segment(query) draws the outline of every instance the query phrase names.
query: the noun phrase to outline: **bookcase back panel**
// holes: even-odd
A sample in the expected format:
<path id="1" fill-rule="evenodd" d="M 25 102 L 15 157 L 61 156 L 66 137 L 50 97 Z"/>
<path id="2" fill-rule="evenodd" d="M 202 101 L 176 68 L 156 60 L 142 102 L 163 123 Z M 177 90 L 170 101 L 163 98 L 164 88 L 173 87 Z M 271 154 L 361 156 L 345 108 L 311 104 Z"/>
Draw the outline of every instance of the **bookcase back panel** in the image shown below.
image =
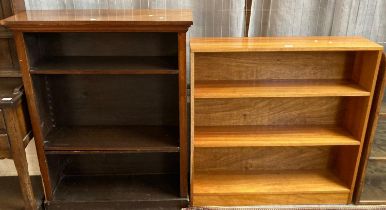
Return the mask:
<path id="1" fill-rule="evenodd" d="M 195 172 L 212 172 L 235 171 L 243 172 L 254 171 L 286 170 L 327 169 L 330 165 L 330 159 L 331 147 L 255 147 L 257 148 L 249 147 L 250 148 L 245 147 L 243 148 L 196 148 L 194 154 L 195 163 L 194 164 L 194 168 Z"/>
<path id="2" fill-rule="evenodd" d="M 62 175 L 85 175 L 122 174 L 120 175 L 129 174 L 143 174 L 178 173 L 179 169 L 179 160 L 178 153 L 137 153 L 127 154 L 121 153 L 123 154 L 86 154 L 64 155 L 47 155 L 50 167 L 60 166 L 58 171 L 55 173 Z"/>
<path id="3" fill-rule="evenodd" d="M 47 77 L 45 76 L 34 76 L 32 77 L 33 83 L 33 88 L 35 93 L 37 110 L 38 110 L 41 122 L 41 129 L 43 136 L 45 136 L 49 133 L 52 128 L 54 120 L 52 113 L 50 109 L 50 96 L 48 92 L 47 91 Z"/>
<path id="4" fill-rule="evenodd" d="M 195 53 L 195 80 L 263 80 L 286 79 L 350 79 L 350 75 L 353 67 L 354 58 L 355 53 L 351 52 L 246 52 L 242 53 Z"/>
<path id="5" fill-rule="evenodd" d="M 40 53 L 38 57 L 47 56 L 170 56 L 177 55 L 178 46 L 177 43 L 177 33 L 112 33 L 106 33 L 102 32 L 98 33 L 70 33 L 25 33 L 25 39 L 27 40 L 28 48 L 31 52 L 34 48 L 38 48 Z"/>
<path id="6" fill-rule="evenodd" d="M 120 76 L 94 75 L 83 76 L 65 75 L 58 76 L 47 76 L 47 94 L 51 97 L 46 101 L 51 107 L 52 116 L 57 126 L 82 126 L 105 125 L 178 125 L 178 80 L 177 75 L 161 75 L 163 76 L 149 75 L 145 76 L 141 75 Z"/>
<path id="7" fill-rule="evenodd" d="M 238 125 L 325 125 L 333 125 L 340 124 L 342 120 L 342 115 L 344 108 L 344 98 L 334 97 L 320 97 L 316 98 L 267 98 L 219 99 L 195 99 L 195 126 L 215 126 Z"/>

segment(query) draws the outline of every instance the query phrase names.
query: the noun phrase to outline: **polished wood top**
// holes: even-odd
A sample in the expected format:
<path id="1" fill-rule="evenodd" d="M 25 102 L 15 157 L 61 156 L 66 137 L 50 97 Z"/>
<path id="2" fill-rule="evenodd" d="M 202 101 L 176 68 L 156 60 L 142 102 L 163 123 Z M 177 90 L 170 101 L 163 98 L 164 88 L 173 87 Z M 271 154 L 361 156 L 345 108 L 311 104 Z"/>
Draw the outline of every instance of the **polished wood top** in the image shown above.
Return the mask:
<path id="1" fill-rule="evenodd" d="M 248 38 L 192 38 L 190 42 L 191 50 L 193 52 L 239 52 L 262 51 L 347 51 L 370 50 L 382 50 L 383 46 L 362 37 L 252 37 Z"/>
<path id="2" fill-rule="evenodd" d="M 118 28 L 142 31 L 141 29 L 146 29 L 143 31 L 155 31 L 162 30 L 159 28 L 166 28 L 173 29 L 169 31 L 187 30 L 188 27 L 192 25 L 192 14 L 191 10 L 183 9 L 103 9 L 100 10 L 91 9 L 87 10 L 36 10 L 24 11 L 1 21 L 1 24 L 14 30 L 27 31 L 109 31 L 108 29 Z"/>

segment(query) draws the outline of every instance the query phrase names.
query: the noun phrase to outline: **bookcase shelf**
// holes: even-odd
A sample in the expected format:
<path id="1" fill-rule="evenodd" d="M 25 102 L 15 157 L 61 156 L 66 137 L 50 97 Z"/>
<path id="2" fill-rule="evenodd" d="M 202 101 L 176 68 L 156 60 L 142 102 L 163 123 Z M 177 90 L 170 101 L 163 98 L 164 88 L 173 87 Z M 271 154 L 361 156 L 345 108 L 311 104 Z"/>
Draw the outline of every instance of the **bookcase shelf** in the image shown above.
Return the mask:
<path id="1" fill-rule="evenodd" d="M 148 208 L 180 209 L 188 205 L 188 154 L 187 131 L 186 89 L 186 33 L 192 22 L 192 15 L 190 10 L 130 10 L 130 16 L 123 10 L 108 10 L 85 10 L 25 11 L 3 20 L 2 24 L 13 30 L 20 60 L 23 79 L 28 99 L 32 124 L 45 192 L 45 209 L 86 209 L 95 208 L 95 203 L 101 208 L 133 209 Z"/>
<path id="2" fill-rule="evenodd" d="M 182 200 L 179 197 L 178 184 L 175 180 L 177 179 L 174 175 L 121 175 L 99 176 L 86 175 L 80 176 L 72 175 L 66 176 L 60 180 L 55 197 L 55 202 L 71 200 L 75 202 L 97 202 L 113 200 L 126 201 L 141 201 L 143 202 L 157 200 Z M 95 192 L 90 196 L 90 191 Z"/>
<path id="3" fill-rule="evenodd" d="M 195 176 L 196 185 L 193 192 L 197 197 L 203 196 L 203 202 L 196 205 L 205 205 L 204 201 L 211 199 L 214 205 L 223 205 L 222 200 L 228 199 L 227 205 L 263 205 L 270 204 L 275 199 L 276 204 L 285 204 L 291 201 L 295 201 L 301 204 L 309 204 L 309 199 L 318 199 L 318 196 L 328 197 L 330 200 L 323 201 L 328 204 L 333 204 L 337 202 L 341 199 L 347 199 L 350 191 L 343 182 L 332 173 L 328 171 L 318 170 L 299 170 L 285 171 L 275 171 L 240 173 L 197 173 Z M 242 200 L 241 203 L 233 203 L 238 199 Z"/>
<path id="4" fill-rule="evenodd" d="M 30 69 L 31 74 L 178 74 L 178 58 L 171 56 L 94 56 L 61 56 L 59 57 L 50 57 L 40 61 Z"/>
<path id="5" fill-rule="evenodd" d="M 88 151 L 109 152 L 115 151 L 122 152 L 122 151 L 129 152 L 179 152 L 178 135 L 178 127 L 146 126 L 81 126 L 79 127 L 63 127 L 53 128 L 47 136 L 45 146 L 45 151 L 62 151 L 78 153 L 80 151 Z"/>
<path id="6" fill-rule="evenodd" d="M 360 142 L 353 137 L 345 128 L 322 126 L 197 126 L 195 129 L 195 138 L 194 147 L 252 147 L 275 146 L 309 146 L 332 145 L 360 145 Z"/>
<path id="7" fill-rule="evenodd" d="M 194 206 L 239 206 L 295 204 L 351 204 L 364 135 L 366 129 L 382 47 L 363 38 L 353 37 L 346 38 L 338 37 L 322 38 L 318 37 L 302 38 L 199 38 L 191 40 L 191 129 L 192 143 L 191 200 Z"/>
<path id="8" fill-rule="evenodd" d="M 243 81 L 236 81 L 196 81 L 195 88 L 195 98 L 236 98 L 259 97 L 306 97 L 329 96 L 369 96 L 370 92 L 366 91 L 358 85 L 348 81 L 330 80 L 281 80 Z"/>

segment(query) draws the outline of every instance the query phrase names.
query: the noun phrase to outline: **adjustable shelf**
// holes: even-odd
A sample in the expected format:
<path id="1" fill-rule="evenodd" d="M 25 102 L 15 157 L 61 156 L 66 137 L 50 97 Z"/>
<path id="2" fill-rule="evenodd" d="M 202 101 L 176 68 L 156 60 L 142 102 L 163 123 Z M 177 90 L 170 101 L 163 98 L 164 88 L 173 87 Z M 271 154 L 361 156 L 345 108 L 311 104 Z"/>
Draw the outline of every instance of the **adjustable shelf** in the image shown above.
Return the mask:
<path id="1" fill-rule="evenodd" d="M 195 138 L 194 147 L 244 147 L 281 146 L 298 146 L 339 145 L 358 145 L 361 143 L 353 137 L 345 128 L 322 126 L 197 126 L 195 129 Z"/>
<path id="2" fill-rule="evenodd" d="M 178 127 L 146 126 L 82 126 L 78 127 L 63 127 L 53 128 L 46 138 L 45 149 L 47 153 L 54 152 L 68 153 L 91 152 L 93 151 L 101 153 L 105 152 L 109 153 L 114 152 L 179 152 L 178 133 Z"/>
<path id="3" fill-rule="evenodd" d="M 235 81 L 196 81 L 195 88 L 195 98 L 236 98 L 259 97 L 307 97 L 330 96 L 369 96 L 370 93 L 356 84 L 348 81 L 330 80 L 270 80 L 266 81 L 262 80 L 258 81 Z"/>
<path id="4" fill-rule="evenodd" d="M 2 24 L 13 30 L 21 64 L 22 74 L 29 101 L 29 106 L 42 177 L 45 189 L 46 209 L 56 209 L 93 208 L 97 202 L 99 208 L 112 208 L 127 209 L 150 208 L 180 209 L 188 205 L 188 160 L 186 94 L 186 33 L 192 22 L 192 13 L 188 10 L 123 10 L 83 10 L 25 11 L 3 20 Z"/>
<path id="5" fill-rule="evenodd" d="M 364 135 L 374 90 L 374 83 L 377 73 L 382 47 L 365 39 L 356 37 L 310 37 L 306 38 L 204 38 L 191 40 L 191 129 L 192 143 L 191 200 L 194 206 L 224 206 L 298 204 L 346 204 L 351 203 Z"/>
<path id="6" fill-rule="evenodd" d="M 178 58 L 171 56 L 94 56 L 59 56 L 57 57 L 50 57 L 37 62 L 30 70 L 31 74 L 178 74 Z"/>

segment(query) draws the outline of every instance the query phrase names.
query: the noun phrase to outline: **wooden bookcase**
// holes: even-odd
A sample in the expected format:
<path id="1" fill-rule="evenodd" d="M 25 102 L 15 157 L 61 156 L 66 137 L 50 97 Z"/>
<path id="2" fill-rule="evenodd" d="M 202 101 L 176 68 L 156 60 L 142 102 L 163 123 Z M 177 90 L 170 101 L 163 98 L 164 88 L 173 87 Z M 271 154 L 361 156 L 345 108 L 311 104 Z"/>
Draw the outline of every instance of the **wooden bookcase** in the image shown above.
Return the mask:
<path id="1" fill-rule="evenodd" d="M 385 134 L 386 124 L 386 95 L 384 94 L 386 85 L 385 75 L 386 71 L 386 65 L 385 54 L 383 54 L 378 77 L 371 111 L 366 135 L 361 163 L 359 170 L 355 200 L 357 204 L 386 204 L 386 138 Z"/>
<path id="2" fill-rule="evenodd" d="M 192 142 L 191 185 L 191 200 L 193 206 L 214 206 L 284 204 L 350 204 L 360 157 L 382 50 L 382 46 L 365 39 L 357 37 L 309 37 L 302 38 L 204 38 L 191 40 L 191 129 Z"/>
<path id="3" fill-rule="evenodd" d="M 3 25 L 13 30 L 27 95 L 42 176 L 44 183 L 47 207 L 66 209 L 88 207 L 147 208 L 154 206 L 170 209 L 187 206 L 188 177 L 188 156 L 186 102 L 186 33 L 192 22 L 192 13 L 187 10 L 56 10 L 46 11 L 24 11 L 2 21 Z"/>

